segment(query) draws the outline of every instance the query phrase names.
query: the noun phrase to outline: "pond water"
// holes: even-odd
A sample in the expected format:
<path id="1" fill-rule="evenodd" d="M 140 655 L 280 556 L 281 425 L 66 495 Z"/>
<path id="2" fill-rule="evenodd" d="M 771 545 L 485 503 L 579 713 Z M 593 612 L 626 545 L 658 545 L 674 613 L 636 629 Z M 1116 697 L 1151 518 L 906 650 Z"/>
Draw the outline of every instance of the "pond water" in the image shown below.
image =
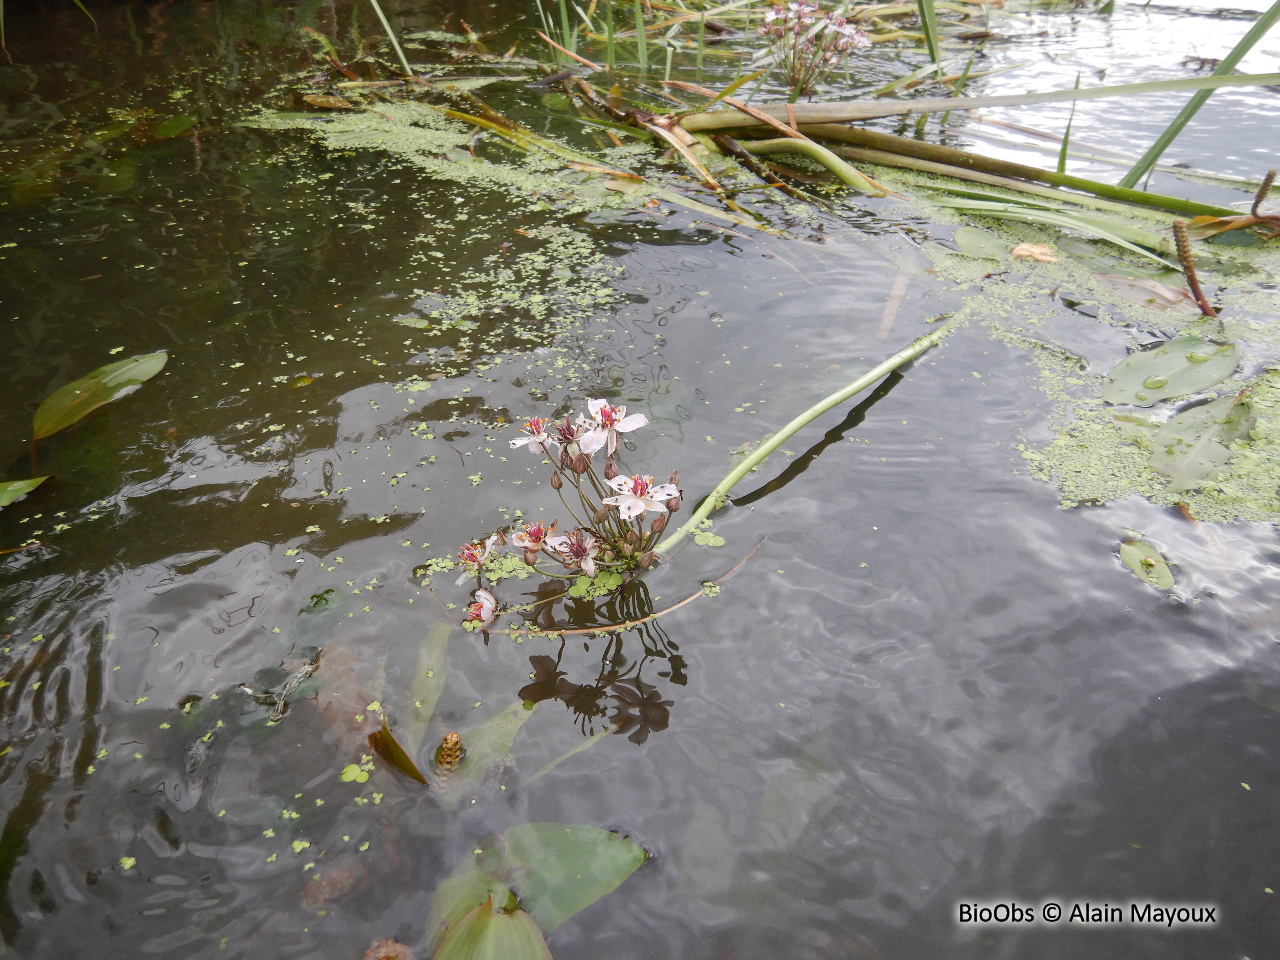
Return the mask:
<path id="1" fill-rule="evenodd" d="M 427 918 L 438 882 L 504 830 L 523 823 L 578 823 L 620 832 L 650 854 L 633 876 L 548 935 L 556 958 L 1264 957 L 1280 938 L 1280 673 L 1276 660 L 1280 544 L 1269 519 L 1206 523 L 1137 493 L 1070 508 L 1021 453 L 1056 436 L 1062 407 L 1032 353 L 986 324 L 969 275 L 922 241 L 949 238 L 957 220 L 943 211 L 848 195 L 822 208 L 770 207 L 777 234 L 735 228 L 664 199 L 628 207 L 557 163 L 523 167 L 511 186 L 461 174 L 466 152 L 408 159 L 335 134 L 339 116 L 263 129 L 258 109 L 295 111 L 319 67 L 302 26 L 329 36 L 345 58 L 381 41 L 365 3 L 118 3 L 95 6 L 96 31 L 72 5 L 49 1 L 5 10 L 13 63 L 2 65 L 0 295 L 4 308 L 0 481 L 33 476 L 29 418 L 52 390 L 110 361 L 167 350 L 164 373 L 37 446 L 34 468 L 52 478 L 0 516 L 1 567 L 0 938 L 18 956 L 354 957 L 390 937 L 429 957 Z M 626 472 L 678 473 L 690 507 L 714 487 L 741 451 L 920 334 L 949 310 L 970 320 L 906 371 L 805 428 L 739 486 L 712 528 L 724 546 L 690 543 L 611 603 L 552 605 L 560 621 L 587 626 L 637 618 L 687 597 L 764 543 L 718 592 L 628 632 L 516 638 L 458 627 L 474 586 L 423 566 L 519 518 L 567 522 L 539 460 L 507 445 L 525 417 L 571 414 L 601 396 L 649 417 L 621 451 Z M 1184 57 L 1222 57 L 1256 14 L 1214 7 L 1011 5 L 994 12 L 984 66 L 1030 64 L 971 87 L 989 94 L 1172 76 Z M 1253 179 L 1275 162 L 1280 96 L 1223 89 L 1165 160 Z M 510 750 L 464 790 L 424 789 L 370 754 L 380 708 L 424 770 L 445 732 L 468 733 L 513 707 Z M 957 924 L 959 902 L 1215 904 L 1218 923 L 1175 927 Z M 1151 331 L 1146 313 L 1099 323 L 1055 295 L 1073 276 L 1017 264 L 1044 327 L 1103 374 Z M 385 4 L 401 34 L 474 29 L 490 49 L 535 55 L 533 6 L 408 0 Z M 1184 101 L 1174 95 L 1079 105 L 1073 140 L 1139 154 Z M 528 64 L 477 93 L 528 127 L 597 149 Z M 1050 168 L 1057 158 L 1008 130 L 956 115 L 946 141 Z M 1133 530 L 1176 562 L 1177 586 L 1161 593 L 1125 569 L 1116 552 Z M 823 95 L 886 82 L 927 62 L 922 51 L 879 48 Z M 1249 192 L 1160 172 L 1151 190 L 1247 207 Z M 1265 273 L 1242 280 L 1237 322 L 1275 323 L 1274 282 Z M 1061 134 L 1068 106 L 990 110 L 983 115 Z M 739 72 L 727 54 L 697 70 L 682 52 L 672 75 L 722 86 Z M 537 574 L 497 590 L 512 605 L 563 591 Z M 444 64 L 457 44 L 423 35 L 408 51 L 414 62 Z M 612 153 L 613 162 L 662 167 L 657 149 Z M 1280 40 L 1269 40 L 1244 65 L 1273 71 Z M 1276 352 L 1259 332 L 1247 363 L 1260 371 Z M 1069 170 L 1105 179 L 1123 170 L 1080 158 Z M 269 697 L 295 680 L 276 723 Z M 990 294 L 992 318 L 1024 309 Z M 915 119 L 878 126 L 910 134 Z"/>

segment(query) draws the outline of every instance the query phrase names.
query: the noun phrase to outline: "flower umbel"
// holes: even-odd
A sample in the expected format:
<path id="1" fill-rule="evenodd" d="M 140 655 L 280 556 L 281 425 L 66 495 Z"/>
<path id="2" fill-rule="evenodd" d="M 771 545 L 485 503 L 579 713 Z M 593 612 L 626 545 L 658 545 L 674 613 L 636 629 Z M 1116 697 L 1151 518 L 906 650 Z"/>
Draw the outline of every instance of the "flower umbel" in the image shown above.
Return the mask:
<path id="1" fill-rule="evenodd" d="M 602 399 L 590 399 L 587 404 L 593 421 L 587 421 L 588 427 L 579 444 L 583 452 L 589 455 L 606 446 L 607 456 L 612 456 L 617 448 L 619 434 L 630 432 L 643 426 L 649 422 L 644 414 L 633 414 L 627 417 L 625 405 L 614 406 Z"/>
<path id="2" fill-rule="evenodd" d="M 495 546 L 500 545 L 502 537 L 495 533 L 485 540 L 482 546 L 479 542 L 465 544 L 459 551 L 458 555 L 463 571 L 455 583 L 460 584 L 470 577 L 479 575 L 484 564 L 491 554 Z"/>
<path id="3" fill-rule="evenodd" d="M 652 475 L 634 475 L 630 477 L 620 476 L 608 481 L 608 485 L 617 492 L 618 496 L 604 498 L 602 503 L 618 507 L 622 520 L 629 520 L 650 510 L 666 512 L 665 502 L 679 495 L 679 490 L 675 485 L 669 483 L 654 485 Z"/>

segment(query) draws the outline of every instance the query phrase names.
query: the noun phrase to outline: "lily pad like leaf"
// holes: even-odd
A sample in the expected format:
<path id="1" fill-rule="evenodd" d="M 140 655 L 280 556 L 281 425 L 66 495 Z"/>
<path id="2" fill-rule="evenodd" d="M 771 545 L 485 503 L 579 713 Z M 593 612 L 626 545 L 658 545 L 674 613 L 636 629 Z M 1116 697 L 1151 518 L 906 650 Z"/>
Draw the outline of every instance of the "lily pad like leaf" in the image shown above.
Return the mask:
<path id="1" fill-rule="evenodd" d="M 1189 313 L 1198 313 L 1199 309 L 1191 295 L 1187 290 L 1170 286 L 1152 278 L 1130 276 L 1121 274 L 1095 273 L 1094 278 L 1101 286 L 1132 302 L 1162 310 L 1173 310 L 1180 309 Z"/>
<path id="2" fill-rule="evenodd" d="M 1224 380 L 1234 372 L 1239 362 L 1239 351 L 1234 343 L 1219 344 L 1196 336 L 1190 336 L 1132 353 L 1111 370 L 1103 387 L 1103 397 L 1107 402 L 1149 406 L 1162 400 L 1203 391 Z"/>
<path id="3" fill-rule="evenodd" d="M 428 941 L 425 952 L 429 954 L 436 950 L 457 924 L 480 905 L 494 900 L 506 904 L 510 898 L 510 892 L 500 881 L 480 869 L 469 858 L 437 885 L 433 894 L 426 926 Z"/>
<path id="4" fill-rule="evenodd" d="M 384 718 L 382 728 L 369 736 L 369 743 L 374 752 L 395 769 L 417 782 L 426 786 L 427 781 L 412 759 L 396 739 Z"/>
<path id="5" fill-rule="evenodd" d="M 0 507 L 6 506 L 33 490 L 49 478 L 47 476 L 25 480 L 4 482 L 0 483 Z"/>
<path id="6" fill-rule="evenodd" d="M 493 913 L 491 900 L 487 900 L 457 923 L 434 956 L 432 960 L 553 960 L 537 923 L 523 910 Z"/>
<path id="7" fill-rule="evenodd" d="M 99 407 L 134 392 L 140 384 L 153 377 L 162 370 L 168 358 L 165 350 L 155 353 L 133 357 L 104 366 L 54 392 L 37 409 L 34 419 L 34 440 L 43 439 L 71 425 Z"/>
<path id="8" fill-rule="evenodd" d="M 1160 428 L 1151 439 L 1152 450 L 1151 465 L 1161 474 L 1171 478 L 1169 492 L 1181 492 L 1195 489 L 1227 462 L 1232 454 L 1227 445 L 1236 441 L 1247 440 L 1256 422 L 1252 403 L 1246 397 L 1222 397 L 1178 414 Z"/>
<path id="9" fill-rule="evenodd" d="M 533 823 L 516 826 L 506 830 L 501 839 L 503 877 L 541 928 L 548 933 L 561 923 L 612 891 L 643 863 L 647 856 L 644 850 L 632 841 L 605 830 L 590 826 L 555 823 Z"/>
<path id="10" fill-rule="evenodd" d="M 1132 540 L 1123 542 L 1120 548 L 1120 560 L 1141 579 L 1161 590 L 1171 589 L 1174 585 L 1174 578 L 1167 563 L 1159 551 L 1144 541 Z"/>
<path id="11" fill-rule="evenodd" d="M 953 236 L 954 241 L 963 256 L 980 259 L 1005 260 L 1009 253 L 1009 246 L 991 233 L 972 226 L 960 226 L 955 229 Z"/>

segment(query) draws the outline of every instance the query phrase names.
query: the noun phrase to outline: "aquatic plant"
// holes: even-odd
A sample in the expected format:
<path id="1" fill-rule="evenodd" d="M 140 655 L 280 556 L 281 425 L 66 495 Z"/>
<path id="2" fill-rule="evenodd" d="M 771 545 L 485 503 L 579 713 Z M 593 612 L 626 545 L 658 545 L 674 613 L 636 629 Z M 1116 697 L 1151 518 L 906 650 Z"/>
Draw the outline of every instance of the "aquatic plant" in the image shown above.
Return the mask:
<path id="1" fill-rule="evenodd" d="M 784 6 L 776 5 L 765 13 L 759 32 L 771 42 L 774 60 L 781 68 L 791 89 L 790 102 L 794 103 L 802 95 L 812 95 L 814 87 L 842 65 L 851 50 L 869 46 L 868 36 L 843 17 L 819 9 L 818 5 L 808 0 L 793 0 Z"/>
<path id="2" fill-rule="evenodd" d="M 502 611 L 499 601 L 485 584 L 512 575 L 512 555 L 495 553 L 509 543 L 526 566 L 552 576 L 575 572 L 587 584 L 575 584 L 576 595 L 605 595 L 622 585 L 622 573 L 656 562 L 655 548 L 671 514 L 681 507 L 681 495 L 676 471 L 660 484 L 647 474 L 623 475 L 615 463 L 620 437 L 648 425 L 648 418 L 602 399 L 590 399 L 587 414 L 554 422 L 542 417 L 527 418 L 519 427 L 519 435 L 509 441 L 510 447 L 543 456 L 552 469 L 550 483 L 575 523 L 571 532 L 556 534 L 560 521 L 532 523 L 498 532 L 483 540 L 462 545 L 456 562 L 462 569 L 458 584 L 473 576 L 479 581 L 463 623 L 470 629 L 487 630 Z M 603 451 L 604 463 L 598 472 L 593 458 Z M 646 522 L 647 513 L 656 515 Z"/>

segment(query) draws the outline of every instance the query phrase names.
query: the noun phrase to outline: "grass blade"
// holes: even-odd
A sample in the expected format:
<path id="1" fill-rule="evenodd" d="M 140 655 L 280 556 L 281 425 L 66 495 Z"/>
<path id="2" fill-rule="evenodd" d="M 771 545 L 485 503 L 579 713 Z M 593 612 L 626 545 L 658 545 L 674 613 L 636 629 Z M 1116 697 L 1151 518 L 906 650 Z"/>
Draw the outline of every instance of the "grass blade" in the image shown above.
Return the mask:
<path id="1" fill-rule="evenodd" d="M 613 73 L 616 67 L 614 13 L 614 0 L 606 0 L 606 64 L 608 72 Z"/>
<path id="2" fill-rule="evenodd" d="M 924 33 L 929 54 L 936 70 L 941 71 L 942 67 L 940 38 L 934 5 L 934 0 L 916 0 L 919 11 L 921 26 Z"/>
<path id="3" fill-rule="evenodd" d="M 1067 125 L 1061 142 L 1056 171 L 1060 175 L 1066 174 L 1066 164 L 1069 148 L 1070 134 L 1077 102 L 1073 100 Z M 1078 72 L 1074 89 L 1079 90 L 1080 77 L 1082 75 Z"/>
<path id="4" fill-rule="evenodd" d="M 646 39 L 646 31 L 643 12 L 642 0 L 633 0 L 637 39 L 637 53 L 638 65 L 640 73 L 646 73 L 648 68 Z"/>
<path id="5" fill-rule="evenodd" d="M 1209 98 L 1212 88 L 1197 91 L 1165 130 L 1120 181 L 1120 187 L 1133 188 L 1151 168 Z M 1240 61 L 1280 18 L 1280 0 L 1276 0 L 1222 61 L 1213 73 L 1212 77 L 1224 77 L 1230 75 Z"/>
<path id="6" fill-rule="evenodd" d="M 374 9 L 401 63 L 406 75 L 410 77 L 414 76 L 414 72 L 410 67 L 403 51 L 394 32 L 381 7 L 378 0 L 369 0 Z"/>

